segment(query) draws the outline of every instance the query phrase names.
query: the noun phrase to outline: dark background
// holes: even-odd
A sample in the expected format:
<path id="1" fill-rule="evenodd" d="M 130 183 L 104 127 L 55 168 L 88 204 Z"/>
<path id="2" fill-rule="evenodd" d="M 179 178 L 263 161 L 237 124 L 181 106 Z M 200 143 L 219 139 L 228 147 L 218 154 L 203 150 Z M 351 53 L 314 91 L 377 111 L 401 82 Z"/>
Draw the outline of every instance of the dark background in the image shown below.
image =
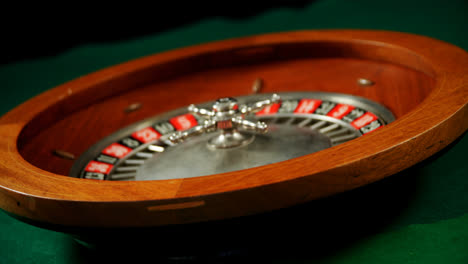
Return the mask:
<path id="1" fill-rule="evenodd" d="M 286 8 L 299 9 L 314 1 L 310 0 L 292 0 L 288 1 L 188 1 L 169 3 L 160 1 L 155 4 L 138 7 L 134 5 L 114 5 L 107 9 L 103 7 L 86 6 L 52 7 L 46 8 L 39 6 L 37 11 L 30 10 L 22 10 L 18 7 L 14 8 L 13 14 L 9 14 L 8 9 L 5 15 L 10 18 L 4 18 L 3 43 L 4 47 L 0 52 L 0 63 L 4 64 L 21 60 L 45 57 L 57 54 L 73 47 L 89 43 L 108 43 L 138 38 L 167 31 L 206 19 L 217 17 L 234 20 L 240 20 L 251 17 L 275 8 Z M 6 26 L 6 24 L 15 25 L 12 27 Z"/>

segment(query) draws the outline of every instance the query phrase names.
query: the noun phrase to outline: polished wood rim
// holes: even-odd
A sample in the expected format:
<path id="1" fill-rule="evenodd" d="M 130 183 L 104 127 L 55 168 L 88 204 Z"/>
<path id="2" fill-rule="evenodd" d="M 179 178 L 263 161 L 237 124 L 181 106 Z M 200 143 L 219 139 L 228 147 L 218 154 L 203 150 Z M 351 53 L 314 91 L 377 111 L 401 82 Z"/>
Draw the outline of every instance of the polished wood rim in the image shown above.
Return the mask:
<path id="1" fill-rule="evenodd" d="M 146 57 L 108 68 L 69 82 L 48 91 L 24 103 L 0 118 L 0 206 L 5 210 L 22 218 L 58 225 L 80 227 L 138 227 L 181 224 L 241 216 L 285 207 L 353 189 L 396 173 L 423 160 L 445 147 L 468 129 L 468 53 L 450 44 L 422 36 L 396 32 L 380 31 L 341 30 L 322 31 L 321 30 L 278 33 L 227 40 L 171 51 Z M 143 69 L 158 67 L 163 70 L 170 62 L 189 58 L 204 54 L 220 54 L 227 50 L 241 50 L 245 53 L 255 53 L 268 47 L 286 43 L 314 43 L 337 46 L 342 52 L 342 56 L 386 62 L 404 66 L 423 73 L 435 80 L 434 88 L 421 104 L 389 125 L 370 134 L 335 147 L 295 159 L 251 169 L 195 178 L 159 181 L 127 182 L 100 181 L 70 178 L 37 168 L 23 158 L 18 149 L 18 140 L 24 128 L 39 120 L 46 123 L 52 111 L 57 115 L 70 112 L 84 106 L 77 103 L 70 106 L 69 101 L 79 102 L 93 94 L 94 100 L 101 100 L 121 90 L 111 88 L 107 83 L 135 78 Z"/>

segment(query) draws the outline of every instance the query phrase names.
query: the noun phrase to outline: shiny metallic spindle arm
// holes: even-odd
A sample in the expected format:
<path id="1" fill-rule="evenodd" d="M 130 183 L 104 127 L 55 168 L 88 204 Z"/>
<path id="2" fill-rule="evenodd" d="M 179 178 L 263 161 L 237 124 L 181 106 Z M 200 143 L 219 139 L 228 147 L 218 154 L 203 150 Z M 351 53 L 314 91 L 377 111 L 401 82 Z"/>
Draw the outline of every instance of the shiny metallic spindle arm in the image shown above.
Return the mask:
<path id="1" fill-rule="evenodd" d="M 266 133 L 267 131 L 267 124 L 263 122 L 259 121 L 260 122 L 255 123 L 251 121 L 240 118 L 236 117 L 238 118 L 233 118 L 232 121 L 235 124 L 239 127 L 244 128 L 242 129 L 253 131 L 262 133 Z"/>
<path id="2" fill-rule="evenodd" d="M 188 107 L 188 111 L 193 114 L 198 115 L 202 117 L 210 118 L 214 116 L 215 114 L 215 112 L 214 111 L 210 111 L 205 109 L 196 107 L 194 104 L 192 104 Z"/>
<path id="3" fill-rule="evenodd" d="M 271 98 L 269 99 L 257 102 L 250 106 L 243 106 L 239 109 L 241 113 L 245 114 L 254 113 L 259 111 L 266 107 L 271 105 L 280 101 L 280 96 L 276 94 L 273 94 Z"/>
<path id="4" fill-rule="evenodd" d="M 244 119 L 246 114 L 259 111 L 268 106 L 280 101 L 280 97 L 276 94 L 273 94 L 270 99 L 257 102 L 249 106 L 243 105 L 239 107 L 237 99 L 227 97 L 218 99 L 212 106 L 212 111 L 196 107 L 193 104 L 188 107 L 188 111 L 192 114 L 207 118 L 202 124 L 185 131 L 177 131 L 170 135 L 168 139 L 173 143 L 179 143 L 190 137 L 196 136 L 205 133 L 220 130 L 221 133 L 209 140 L 208 144 L 210 148 L 219 149 L 241 146 L 250 143 L 253 139 L 253 135 L 247 134 L 243 135 L 238 129 L 248 130 L 263 133 L 267 133 L 267 124 L 262 122 L 254 122 Z"/>

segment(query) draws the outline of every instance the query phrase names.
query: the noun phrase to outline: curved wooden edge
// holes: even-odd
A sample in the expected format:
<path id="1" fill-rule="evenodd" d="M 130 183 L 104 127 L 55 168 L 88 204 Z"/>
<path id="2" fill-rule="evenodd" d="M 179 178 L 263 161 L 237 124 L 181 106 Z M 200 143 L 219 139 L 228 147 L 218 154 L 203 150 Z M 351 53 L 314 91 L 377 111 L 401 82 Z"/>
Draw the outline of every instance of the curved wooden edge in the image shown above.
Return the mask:
<path id="1" fill-rule="evenodd" d="M 195 222 L 242 215 L 279 208 L 344 191 L 375 181 L 402 170 L 430 156 L 450 143 L 468 129 L 468 54 L 453 45 L 425 37 L 402 33 L 382 31 L 333 30 L 329 31 L 309 31 L 278 33 L 235 39 L 191 47 L 150 56 L 112 67 L 67 83 L 38 96 L 15 108 L 0 119 L 0 204 L 4 210 L 23 217 L 53 223 L 80 226 L 143 226 Z M 49 106 L 65 101 L 71 96 L 84 96 L 89 89 L 98 91 L 96 100 L 104 98 L 114 91 L 107 89 L 97 90 L 101 85 L 141 69 L 173 60 L 210 52 L 214 53 L 227 49 L 253 48 L 271 43 L 329 41 L 349 44 L 359 57 L 396 63 L 427 73 L 436 79 L 436 86 L 427 99 L 414 110 L 387 126 L 368 135 L 327 150 L 275 164 L 239 171 L 204 177 L 162 181 L 130 182 L 106 182 L 70 178 L 38 169 L 24 160 L 18 152 L 16 143 L 22 128 Z M 371 50 L 362 49 L 363 44 L 376 46 Z M 388 54 L 389 47 L 396 51 Z M 151 208 L 163 208 L 163 210 L 151 210 Z"/>

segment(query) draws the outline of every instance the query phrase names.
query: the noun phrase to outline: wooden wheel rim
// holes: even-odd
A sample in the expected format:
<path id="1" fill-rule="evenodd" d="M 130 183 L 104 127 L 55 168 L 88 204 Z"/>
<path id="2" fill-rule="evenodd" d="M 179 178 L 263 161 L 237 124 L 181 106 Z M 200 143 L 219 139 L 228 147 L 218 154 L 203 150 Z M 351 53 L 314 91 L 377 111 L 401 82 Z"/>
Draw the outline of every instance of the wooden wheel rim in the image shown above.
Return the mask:
<path id="1" fill-rule="evenodd" d="M 195 222 L 233 217 L 280 208 L 345 191 L 376 181 L 402 170 L 430 156 L 449 144 L 468 129 L 468 53 L 447 43 L 425 37 L 402 33 L 379 31 L 333 30 L 329 31 L 308 31 L 277 33 L 229 40 L 180 49 L 146 57 L 108 68 L 61 85 L 30 100 L 0 118 L 0 168 L 2 172 L 0 179 L 0 201 L 3 209 L 16 215 L 37 221 L 69 226 L 154 226 Z M 19 153 L 17 144 L 20 134 L 25 126 L 49 107 L 62 104 L 74 96 L 84 96 L 87 92 L 100 89 L 100 85 L 116 78 L 121 78 L 145 68 L 204 53 L 214 53 L 229 49 L 253 48 L 288 42 L 312 42 L 335 43 L 348 47 L 348 56 L 396 63 L 425 73 L 436 79 L 435 87 L 427 98 L 414 109 L 384 128 L 365 136 L 326 150 L 275 164 L 245 170 L 195 178 L 157 181 L 133 182 L 104 182 L 66 177 L 42 170 L 27 162 Z M 101 89 L 97 98 L 103 98 L 113 91 Z M 358 147 L 365 144 L 365 149 Z"/>

